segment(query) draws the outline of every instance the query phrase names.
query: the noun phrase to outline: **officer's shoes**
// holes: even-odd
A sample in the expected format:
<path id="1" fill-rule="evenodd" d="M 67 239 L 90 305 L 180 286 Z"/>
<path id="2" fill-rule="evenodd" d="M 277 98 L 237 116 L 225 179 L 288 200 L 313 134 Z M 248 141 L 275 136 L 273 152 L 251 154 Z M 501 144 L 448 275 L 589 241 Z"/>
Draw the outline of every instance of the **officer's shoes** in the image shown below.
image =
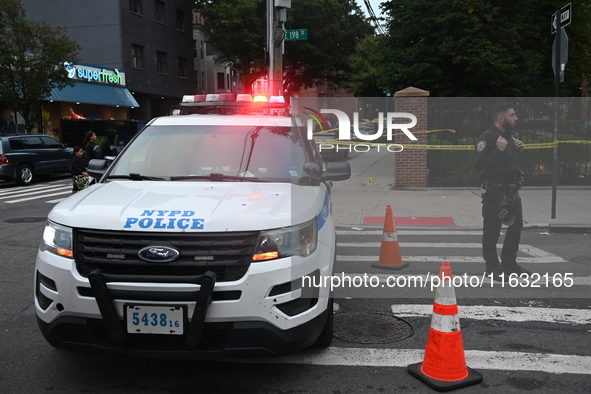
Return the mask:
<path id="1" fill-rule="evenodd" d="M 511 274 L 515 274 L 519 275 L 524 274 L 531 275 L 531 271 L 522 267 L 516 263 L 514 262 L 515 263 L 505 264 L 501 264 L 501 267 L 504 272 L 509 275 Z"/>
<path id="2" fill-rule="evenodd" d="M 487 269 L 485 276 L 489 278 L 492 278 L 492 280 L 499 281 L 503 281 L 502 276 L 504 273 L 503 269 L 499 267 L 497 267 L 491 270 Z"/>

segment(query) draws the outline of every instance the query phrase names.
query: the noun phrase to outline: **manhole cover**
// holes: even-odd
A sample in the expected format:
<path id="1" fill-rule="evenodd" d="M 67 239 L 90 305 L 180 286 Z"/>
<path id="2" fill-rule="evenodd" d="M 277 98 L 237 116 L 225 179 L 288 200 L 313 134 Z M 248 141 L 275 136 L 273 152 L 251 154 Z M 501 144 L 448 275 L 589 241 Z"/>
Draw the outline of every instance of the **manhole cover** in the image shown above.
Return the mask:
<path id="1" fill-rule="evenodd" d="M 41 222 L 45 222 L 47 219 L 47 217 L 29 217 L 25 218 L 14 218 L 5 220 L 5 222 L 10 223 L 26 223 Z"/>
<path id="2" fill-rule="evenodd" d="M 400 341 L 409 337 L 413 334 L 414 330 L 412 326 L 404 320 L 392 315 L 382 313 L 370 312 L 345 312 L 334 315 L 334 337 L 350 342 L 365 344 L 387 343 Z"/>
<path id="3" fill-rule="evenodd" d="M 580 264 L 591 265 L 591 258 L 586 256 L 580 256 L 572 258 L 572 261 Z"/>

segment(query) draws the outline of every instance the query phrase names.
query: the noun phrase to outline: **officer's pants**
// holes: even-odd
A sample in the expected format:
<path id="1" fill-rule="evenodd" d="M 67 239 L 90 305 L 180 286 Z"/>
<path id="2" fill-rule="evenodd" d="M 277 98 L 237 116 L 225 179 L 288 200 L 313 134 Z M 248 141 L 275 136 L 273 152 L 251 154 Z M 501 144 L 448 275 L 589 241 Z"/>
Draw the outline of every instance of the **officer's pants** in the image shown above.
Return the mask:
<path id="1" fill-rule="evenodd" d="M 497 252 L 497 244 L 500 234 L 502 224 L 497 215 L 498 206 L 488 206 L 484 203 L 482 208 L 483 222 L 483 232 L 482 243 L 483 255 L 486 265 L 486 271 L 491 272 L 497 267 L 499 267 L 499 260 Z M 521 231 L 523 227 L 523 216 L 521 199 L 518 192 L 512 193 L 512 204 L 514 208 L 515 218 L 515 223 L 506 229 L 504 241 L 501 256 L 501 266 L 507 266 L 516 263 L 517 252 L 520 241 Z"/>

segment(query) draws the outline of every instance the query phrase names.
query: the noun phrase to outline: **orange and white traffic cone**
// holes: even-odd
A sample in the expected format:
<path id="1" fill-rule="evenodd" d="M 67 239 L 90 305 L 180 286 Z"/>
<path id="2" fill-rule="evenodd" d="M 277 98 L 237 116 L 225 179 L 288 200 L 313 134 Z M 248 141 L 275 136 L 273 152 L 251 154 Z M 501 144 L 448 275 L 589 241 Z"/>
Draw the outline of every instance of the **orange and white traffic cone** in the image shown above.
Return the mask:
<path id="1" fill-rule="evenodd" d="M 436 291 L 432 319 L 423 362 L 408 366 L 408 372 L 432 388 L 438 391 L 445 391 L 480 383 L 483 379 L 481 374 L 466 366 L 463 342 L 454 289 L 452 283 L 452 273 L 449 261 L 443 261 L 440 271 L 441 282 Z"/>
<path id="2" fill-rule="evenodd" d="M 402 262 L 400 248 L 398 240 L 391 206 L 387 205 L 386 210 L 386 214 L 384 223 L 383 238 L 381 245 L 379 261 L 375 263 L 371 267 L 394 270 L 399 270 L 408 266 L 410 264 Z"/>

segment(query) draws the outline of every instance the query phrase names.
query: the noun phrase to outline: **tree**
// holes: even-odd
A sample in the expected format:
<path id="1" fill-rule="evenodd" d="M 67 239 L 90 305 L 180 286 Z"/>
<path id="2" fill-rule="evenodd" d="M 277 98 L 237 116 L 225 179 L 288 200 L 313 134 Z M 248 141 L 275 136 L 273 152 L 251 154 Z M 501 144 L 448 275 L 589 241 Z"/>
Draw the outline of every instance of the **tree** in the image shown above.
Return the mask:
<path id="1" fill-rule="evenodd" d="M 62 63 L 67 60 L 76 64 L 79 60 L 77 56 L 79 47 L 76 43 L 68 38 L 63 28 L 54 29 L 44 23 L 26 21 L 24 8 L 19 0 L 0 0 L 0 101 L 7 107 L 21 115 L 29 129 L 33 128 L 43 102 L 50 94 L 53 88 L 61 88 L 75 83 L 68 78 Z"/>
<path id="2" fill-rule="evenodd" d="M 292 2 L 292 8 L 287 10 L 286 29 L 308 29 L 308 40 L 285 42 L 284 67 L 284 89 L 288 95 L 296 93 L 303 87 L 311 87 L 321 81 L 339 84 L 348 79 L 352 70 L 349 57 L 353 54 L 361 39 L 371 33 L 372 29 L 354 0 L 298 0 Z M 265 60 L 266 40 L 266 0 L 195 0 L 195 8 L 205 19 L 203 31 L 211 45 L 244 73 L 247 87 L 258 78 L 267 74 L 267 65 Z"/>
<path id="3" fill-rule="evenodd" d="M 550 35 L 550 17 L 565 2 L 554 0 L 388 0 L 381 5 L 387 16 L 389 35 L 379 40 L 368 59 L 358 59 L 356 71 L 366 78 L 358 77 L 353 90 L 359 92 L 389 88 L 394 91 L 410 86 L 429 90 L 433 96 L 483 97 L 488 96 L 554 96 L 554 79 L 551 63 L 551 54 L 554 35 Z M 565 81 L 562 85 L 562 95 L 578 95 L 581 79 L 591 72 L 591 27 L 588 22 L 591 18 L 591 8 L 587 1 L 575 0 L 573 4 L 573 24 L 566 29 L 569 39 L 569 60 L 567 64 Z M 369 76 L 366 68 L 370 68 L 374 71 Z"/>

